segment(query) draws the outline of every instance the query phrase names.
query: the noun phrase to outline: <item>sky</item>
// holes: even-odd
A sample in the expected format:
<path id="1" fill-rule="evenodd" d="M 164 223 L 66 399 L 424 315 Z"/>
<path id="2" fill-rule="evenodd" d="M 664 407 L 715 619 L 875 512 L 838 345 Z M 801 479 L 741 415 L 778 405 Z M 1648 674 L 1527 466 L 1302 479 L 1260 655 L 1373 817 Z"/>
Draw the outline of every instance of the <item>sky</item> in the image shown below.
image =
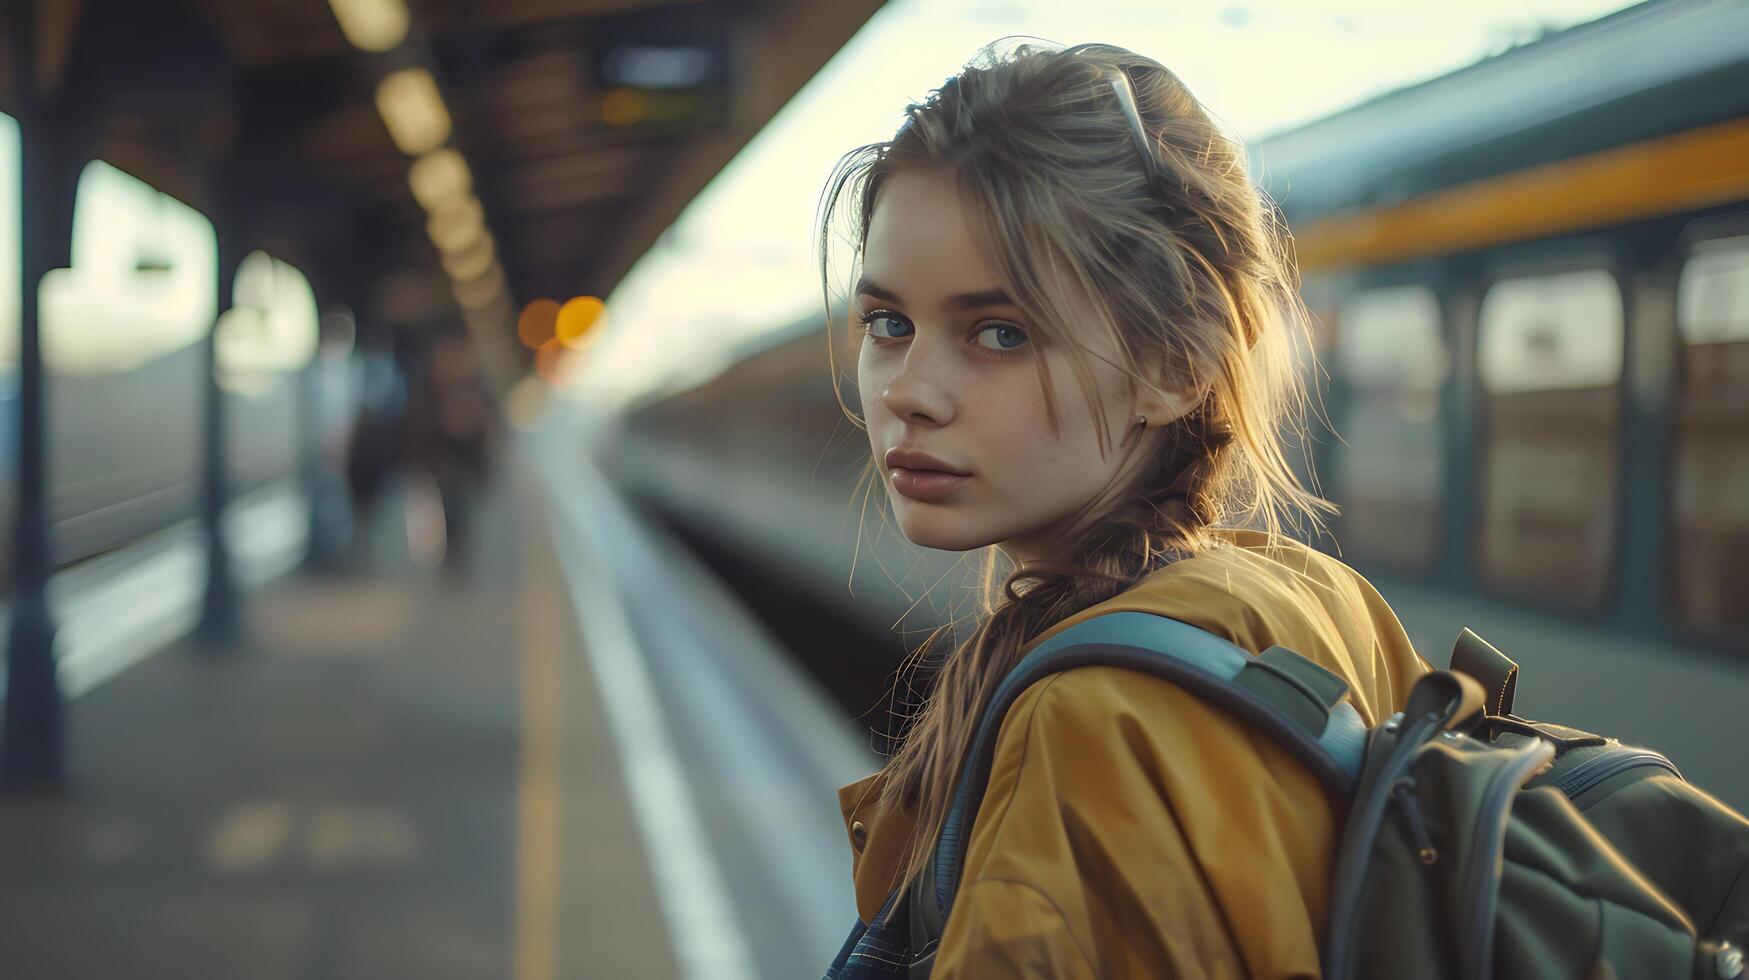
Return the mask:
<path id="1" fill-rule="evenodd" d="M 1584 22 L 1630 5 L 1617 0 L 1473 0 L 1460 4 L 1422 0 L 1255 0 L 1228 4 L 1162 0 L 890 0 L 768 124 L 683 213 L 609 297 L 602 338 L 589 349 L 571 383 L 573 396 L 609 405 L 707 381 L 745 351 L 811 317 L 825 330 L 814 221 L 823 184 L 839 156 L 853 147 L 891 137 L 905 109 L 952 74 L 981 46 L 997 38 L 1026 34 L 1065 44 L 1099 40 L 1125 46 L 1168 65 L 1227 128 L 1248 141 L 1322 117 L 1390 90 L 1450 72 L 1549 30 Z"/>

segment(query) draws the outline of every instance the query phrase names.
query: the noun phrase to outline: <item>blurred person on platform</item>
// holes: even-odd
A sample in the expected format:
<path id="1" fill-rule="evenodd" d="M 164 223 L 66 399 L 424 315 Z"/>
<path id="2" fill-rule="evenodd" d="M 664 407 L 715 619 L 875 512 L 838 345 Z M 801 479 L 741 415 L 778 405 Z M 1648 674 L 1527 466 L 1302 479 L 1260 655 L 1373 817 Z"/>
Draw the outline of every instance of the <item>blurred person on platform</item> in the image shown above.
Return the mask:
<path id="1" fill-rule="evenodd" d="M 368 565 L 371 560 L 382 494 L 402 463 L 402 426 L 407 403 L 407 387 L 403 371 L 392 350 L 360 346 L 357 357 L 357 402 L 347 444 L 345 470 L 352 503 L 352 555 L 355 565 Z"/>
<path id="2" fill-rule="evenodd" d="M 408 464 L 432 480 L 442 512 L 441 566 L 452 575 L 465 574 L 474 551 L 474 516 L 491 470 L 494 439 L 494 413 L 465 336 L 447 335 L 436 340 L 427 353 L 416 384 L 412 388 L 406 427 Z"/>

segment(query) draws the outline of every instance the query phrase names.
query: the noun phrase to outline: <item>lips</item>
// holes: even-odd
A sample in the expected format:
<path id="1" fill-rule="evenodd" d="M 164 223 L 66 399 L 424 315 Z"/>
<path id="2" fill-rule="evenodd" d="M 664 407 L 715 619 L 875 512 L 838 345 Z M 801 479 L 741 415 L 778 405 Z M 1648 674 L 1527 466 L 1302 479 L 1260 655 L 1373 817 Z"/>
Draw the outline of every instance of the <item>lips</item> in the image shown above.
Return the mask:
<path id="1" fill-rule="evenodd" d="M 924 502 L 939 502 L 948 498 L 969 479 L 970 473 L 953 467 L 943 461 L 920 451 L 893 449 L 886 454 L 885 460 L 895 491 L 908 498 Z"/>
<path id="2" fill-rule="evenodd" d="M 911 470 L 936 472 L 959 476 L 970 476 L 969 471 L 954 467 L 943 461 L 919 450 L 895 448 L 886 453 L 885 463 L 888 468 L 902 468 Z"/>

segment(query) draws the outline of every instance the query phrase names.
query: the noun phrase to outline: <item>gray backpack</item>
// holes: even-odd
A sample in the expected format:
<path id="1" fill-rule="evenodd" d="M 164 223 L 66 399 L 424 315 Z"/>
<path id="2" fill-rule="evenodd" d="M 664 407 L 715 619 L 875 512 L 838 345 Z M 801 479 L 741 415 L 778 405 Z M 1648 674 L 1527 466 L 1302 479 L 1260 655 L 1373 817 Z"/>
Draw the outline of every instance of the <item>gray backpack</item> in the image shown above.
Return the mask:
<path id="1" fill-rule="evenodd" d="M 1120 612 L 1089 619 L 1037 646 L 1005 679 L 984 715 L 929 867 L 911 891 L 893 894 L 871 927 L 858 923 L 827 975 L 835 980 L 877 976 L 927 978 L 957 886 L 962 843 L 986 788 L 1000 722 L 1018 694 L 1046 675 L 1081 665 L 1114 665 L 1158 675 L 1222 707 L 1275 738 L 1343 804 L 1342 835 L 1335 861 L 1322 970 L 1328 979 L 1372 978 L 1749 980 L 1741 950 L 1749 943 L 1749 821 L 1684 780 L 1662 754 L 1562 726 L 1529 721 L 1511 714 L 1517 665 L 1465 629 L 1448 670 L 1435 670 L 1415 683 L 1404 710 L 1369 732 L 1346 699 L 1346 682 L 1294 652 L 1276 646 L 1256 656 L 1202 630 L 1150 613 Z"/>

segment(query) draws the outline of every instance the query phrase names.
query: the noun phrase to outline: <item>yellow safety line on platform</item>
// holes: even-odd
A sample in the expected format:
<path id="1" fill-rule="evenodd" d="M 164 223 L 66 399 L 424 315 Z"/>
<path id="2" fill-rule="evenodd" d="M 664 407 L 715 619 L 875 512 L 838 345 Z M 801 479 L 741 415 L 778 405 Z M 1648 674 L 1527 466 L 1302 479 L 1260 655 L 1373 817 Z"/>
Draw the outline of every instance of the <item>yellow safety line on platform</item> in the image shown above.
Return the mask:
<path id="1" fill-rule="evenodd" d="M 556 628 L 564 611 L 551 579 L 535 575 L 526 581 L 521 599 L 519 658 L 521 723 L 521 758 L 518 789 L 514 977 L 518 980 L 552 980 L 556 975 L 556 948 L 561 856 L 561 807 L 560 758 L 564 724 L 563 641 Z"/>

